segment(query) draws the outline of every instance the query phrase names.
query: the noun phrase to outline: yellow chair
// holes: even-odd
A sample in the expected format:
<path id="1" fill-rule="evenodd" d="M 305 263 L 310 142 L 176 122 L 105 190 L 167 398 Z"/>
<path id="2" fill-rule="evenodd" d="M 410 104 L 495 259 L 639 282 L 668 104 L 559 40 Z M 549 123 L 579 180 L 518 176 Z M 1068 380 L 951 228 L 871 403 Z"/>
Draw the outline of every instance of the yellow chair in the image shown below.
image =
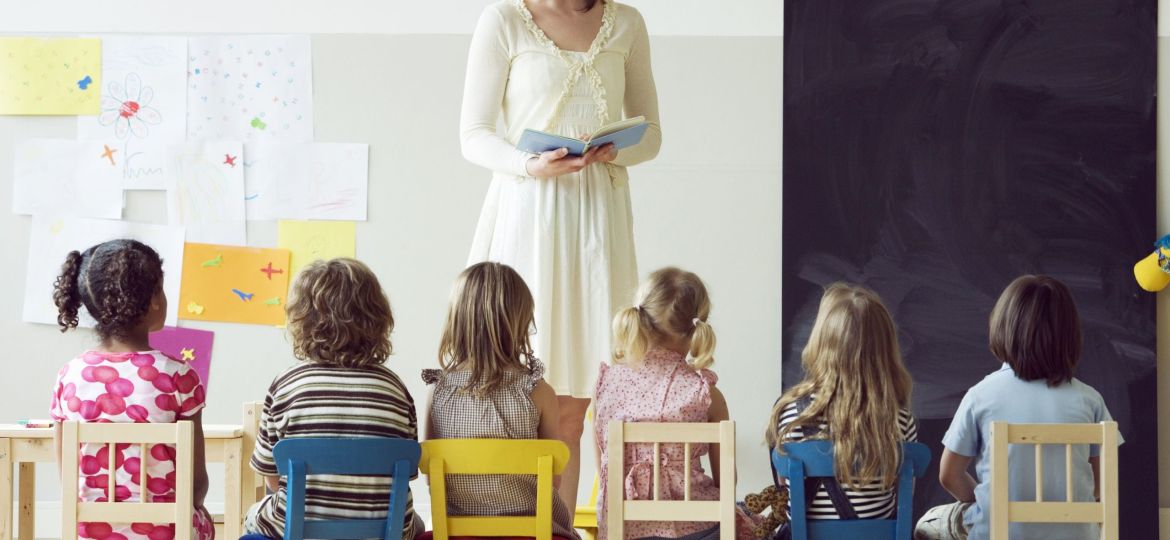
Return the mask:
<path id="1" fill-rule="evenodd" d="M 194 430 L 190 420 L 169 424 L 82 423 L 70 421 L 62 424 L 61 436 L 62 538 L 66 540 L 77 540 L 79 522 L 139 523 L 176 523 L 174 540 L 190 540 L 192 536 L 193 492 L 193 464 Z M 139 444 L 141 456 L 149 456 L 147 445 L 171 444 L 176 446 L 176 477 L 174 502 L 163 503 L 149 502 L 115 502 L 116 444 Z M 83 443 L 103 443 L 108 445 L 108 502 L 79 502 L 77 496 L 79 481 L 79 445 Z M 140 466 L 139 486 L 146 486 L 148 466 Z"/>
<path id="2" fill-rule="evenodd" d="M 732 421 L 713 423 L 624 423 L 616 420 L 609 423 L 607 453 L 612 461 L 607 473 L 607 533 L 610 538 L 623 538 L 625 520 L 680 521 L 684 522 L 719 521 L 721 540 L 735 540 L 735 427 Z M 628 443 L 652 443 L 655 448 L 652 485 L 653 500 L 624 500 L 624 467 L 620 465 L 624 455 L 624 445 Z M 720 500 L 714 501 L 691 501 L 691 457 L 690 444 L 718 444 Z M 684 443 L 684 501 L 660 500 L 660 459 L 659 446 L 663 443 Z"/>
<path id="3" fill-rule="evenodd" d="M 595 473 L 591 493 L 587 505 L 578 505 L 576 508 L 573 523 L 574 528 L 583 531 L 582 540 L 596 540 L 598 528 L 597 502 L 599 486 L 599 478 Z"/>
<path id="4" fill-rule="evenodd" d="M 1008 540 L 1009 522 L 1050 523 L 1101 523 L 1101 540 L 1118 540 L 1118 430 L 1116 422 L 1102 422 L 1098 424 L 1011 424 L 1004 422 L 991 422 L 991 505 L 990 510 L 991 540 Z M 1100 444 L 1100 471 L 1099 502 L 1074 502 L 1072 486 L 1072 445 Z M 1034 501 L 1010 501 L 1009 496 L 1009 448 L 1011 444 L 1029 444 L 1035 447 L 1036 497 Z M 1065 475 L 1066 495 L 1064 502 L 1046 502 L 1041 500 L 1043 484 L 1043 454 L 1041 445 L 1065 445 Z"/>
<path id="5" fill-rule="evenodd" d="M 554 440 L 452 439 L 442 439 L 423 442 L 419 470 L 429 475 L 434 540 L 447 540 L 453 536 L 490 537 L 532 537 L 538 540 L 551 540 L 553 497 L 557 496 L 553 488 L 553 477 L 565 469 L 569 456 L 568 448 L 563 442 Z M 450 474 L 464 474 L 475 475 L 502 474 L 537 475 L 536 515 L 532 516 L 447 516 L 446 476 Z"/>

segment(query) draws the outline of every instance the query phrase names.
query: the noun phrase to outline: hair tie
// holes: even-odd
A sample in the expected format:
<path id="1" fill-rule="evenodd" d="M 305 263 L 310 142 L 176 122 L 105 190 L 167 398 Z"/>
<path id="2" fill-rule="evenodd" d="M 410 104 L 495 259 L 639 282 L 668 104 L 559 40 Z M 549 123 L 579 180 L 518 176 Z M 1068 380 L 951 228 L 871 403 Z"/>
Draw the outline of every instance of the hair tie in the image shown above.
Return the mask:
<path id="1" fill-rule="evenodd" d="M 692 322 L 693 326 L 697 328 L 697 327 L 701 321 L 698 317 L 694 318 L 693 318 Z"/>
<path id="2" fill-rule="evenodd" d="M 642 307 L 641 304 L 635 304 L 633 307 L 635 310 L 636 311 L 640 312 L 642 311 Z"/>

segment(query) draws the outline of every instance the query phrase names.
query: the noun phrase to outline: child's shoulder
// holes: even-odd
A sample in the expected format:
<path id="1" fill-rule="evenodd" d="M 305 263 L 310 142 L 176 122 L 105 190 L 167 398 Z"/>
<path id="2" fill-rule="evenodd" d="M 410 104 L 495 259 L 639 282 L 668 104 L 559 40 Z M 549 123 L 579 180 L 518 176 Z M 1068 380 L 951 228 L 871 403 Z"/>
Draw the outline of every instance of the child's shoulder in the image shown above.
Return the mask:
<path id="1" fill-rule="evenodd" d="M 321 384 L 335 387 L 359 381 L 364 386 L 371 384 L 387 386 L 405 391 L 406 385 L 397 374 L 383 365 L 366 366 L 358 368 L 351 368 L 306 361 L 300 361 L 288 366 L 277 374 L 274 378 L 271 386 L 275 389 L 286 387 Z"/>

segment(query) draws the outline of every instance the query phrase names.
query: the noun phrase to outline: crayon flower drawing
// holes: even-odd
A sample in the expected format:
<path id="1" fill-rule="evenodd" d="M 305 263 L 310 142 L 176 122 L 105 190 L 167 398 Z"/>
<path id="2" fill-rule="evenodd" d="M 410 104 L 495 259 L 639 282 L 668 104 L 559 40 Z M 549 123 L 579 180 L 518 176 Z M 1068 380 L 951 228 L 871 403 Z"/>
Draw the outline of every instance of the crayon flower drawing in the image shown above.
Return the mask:
<path id="1" fill-rule="evenodd" d="M 115 137 L 121 141 L 131 135 L 138 138 L 145 138 L 149 135 L 150 127 L 162 123 L 162 114 L 150 105 L 154 98 L 154 89 L 149 86 L 144 86 L 138 74 L 132 72 L 126 76 L 124 84 L 118 81 L 111 81 L 106 92 L 101 99 L 102 112 L 97 119 L 101 126 L 114 126 Z"/>

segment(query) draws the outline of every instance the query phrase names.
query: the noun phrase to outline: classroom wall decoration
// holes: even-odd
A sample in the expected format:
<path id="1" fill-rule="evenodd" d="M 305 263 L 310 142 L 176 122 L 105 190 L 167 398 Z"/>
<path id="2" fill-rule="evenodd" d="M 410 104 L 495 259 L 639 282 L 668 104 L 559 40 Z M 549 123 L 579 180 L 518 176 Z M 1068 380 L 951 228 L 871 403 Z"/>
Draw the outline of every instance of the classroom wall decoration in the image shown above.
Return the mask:
<path id="1" fill-rule="evenodd" d="M 102 141 L 119 151 L 118 165 L 126 189 L 165 189 L 165 146 L 169 143 L 180 143 L 186 140 L 187 38 L 174 36 L 102 36 L 102 60 L 101 113 L 96 116 L 79 116 L 77 120 L 77 139 Z"/>
<path id="2" fill-rule="evenodd" d="M 1078 377 L 1102 393 L 1127 442 L 1121 448 L 1121 538 L 1153 538 L 1157 535 L 1155 338 L 1154 297 L 1141 291 L 1132 275 L 1133 262 L 1149 254 L 1155 232 L 1155 0 L 990 2 L 786 0 L 784 44 L 783 255 L 784 385 L 800 380 L 800 352 L 807 338 L 823 286 L 840 279 L 874 288 L 889 306 L 900 329 L 905 361 L 915 380 L 913 407 L 920 420 L 920 439 L 940 450 L 938 443 L 966 389 L 999 366 L 987 348 L 988 315 L 1001 290 L 1020 273 L 1046 273 L 1066 282 L 1075 294 L 1084 328 L 1084 350 Z M 918 510 L 951 500 L 929 472 L 916 490 Z"/>
<path id="3" fill-rule="evenodd" d="M 163 260 L 164 291 L 169 301 L 166 324 L 175 325 L 177 321 L 177 305 L 174 300 L 179 298 L 180 283 L 183 279 L 183 229 L 179 227 L 122 221 L 38 215 L 32 217 L 23 309 L 23 321 L 55 325 L 58 312 L 52 300 L 53 285 L 69 252 L 73 250 L 82 251 L 92 246 L 111 239 L 126 238 L 134 239 L 153 247 Z M 79 324 L 84 327 L 94 327 L 93 320 L 83 308 L 80 313 Z"/>
<path id="4" fill-rule="evenodd" d="M 118 166 L 124 157 L 117 149 L 99 141 L 81 141 L 66 139 L 27 139 L 14 147 L 13 194 L 13 212 L 19 214 L 41 214 L 113 219 L 121 219 L 123 208 L 122 172 Z"/>
<path id="5" fill-rule="evenodd" d="M 167 162 L 169 182 L 167 197 L 168 218 L 171 224 L 186 226 L 187 240 L 191 242 L 246 245 L 246 233 L 243 154 L 243 145 L 238 142 L 211 141 L 199 143 L 179 143 L 168 148 Z"/>
<path id="6" fill-rule="evenodd" d="M 245 154 L 248 218 L 253 220 L 306 219 L 366 221 L 368 182 L 368 145 L 337 143 L 282 143 L 250 142 L 245 144 Z"/>
<path id="7" fill-rule="evenodd" d="M 183 319 L 275 325 L 283 325 L 285 321 L 285 309 L 289 280 L 289 251 L 284 249 L 270 249 L 195 243 L 187 243 L 183 255 L 184 276 L 178 298 L 179 317 Z"/>
<path id="8" fill-rule="evenodd" d="M 291 277 L 295 277 L 305 265 L 317 260 L 326 260 L 339 257 L 355 257 L 355 223 L 344 221 L 304 221 L 282 220 L 278 222 L 278 247 L 290 250 L 290 261 Z"/>
<path id="9" fill-rule="evenodd" d="M 188 137 L 193 140 L 218 139 L 249 141 L 271 141 L 308 142 L 313 140 L 313 102 L 310 40 L 308 36 L 208 36 L 192 37 L 189 42 L 188 113 Z"/>
<path id="10" fill-rule="evenodd" d="M 100 111 L 100 87 L 102 83 L 101 62 L 101 41 L 96 39 L 76 38 L 60 38 L 0 37 L 0 114 L 43 115 L 97 115 Z"/>
<path id="11" fill-rule="evenodd" d="M 150 346 L 172 358 L 189 364 L 199 376 L 205 391 L 209 391 L 209 378 L 212 348 L 214 340 L 214 332 L 210 331 L 168 326 L 159 331 L 150 333 L 149 338 Z"/>

